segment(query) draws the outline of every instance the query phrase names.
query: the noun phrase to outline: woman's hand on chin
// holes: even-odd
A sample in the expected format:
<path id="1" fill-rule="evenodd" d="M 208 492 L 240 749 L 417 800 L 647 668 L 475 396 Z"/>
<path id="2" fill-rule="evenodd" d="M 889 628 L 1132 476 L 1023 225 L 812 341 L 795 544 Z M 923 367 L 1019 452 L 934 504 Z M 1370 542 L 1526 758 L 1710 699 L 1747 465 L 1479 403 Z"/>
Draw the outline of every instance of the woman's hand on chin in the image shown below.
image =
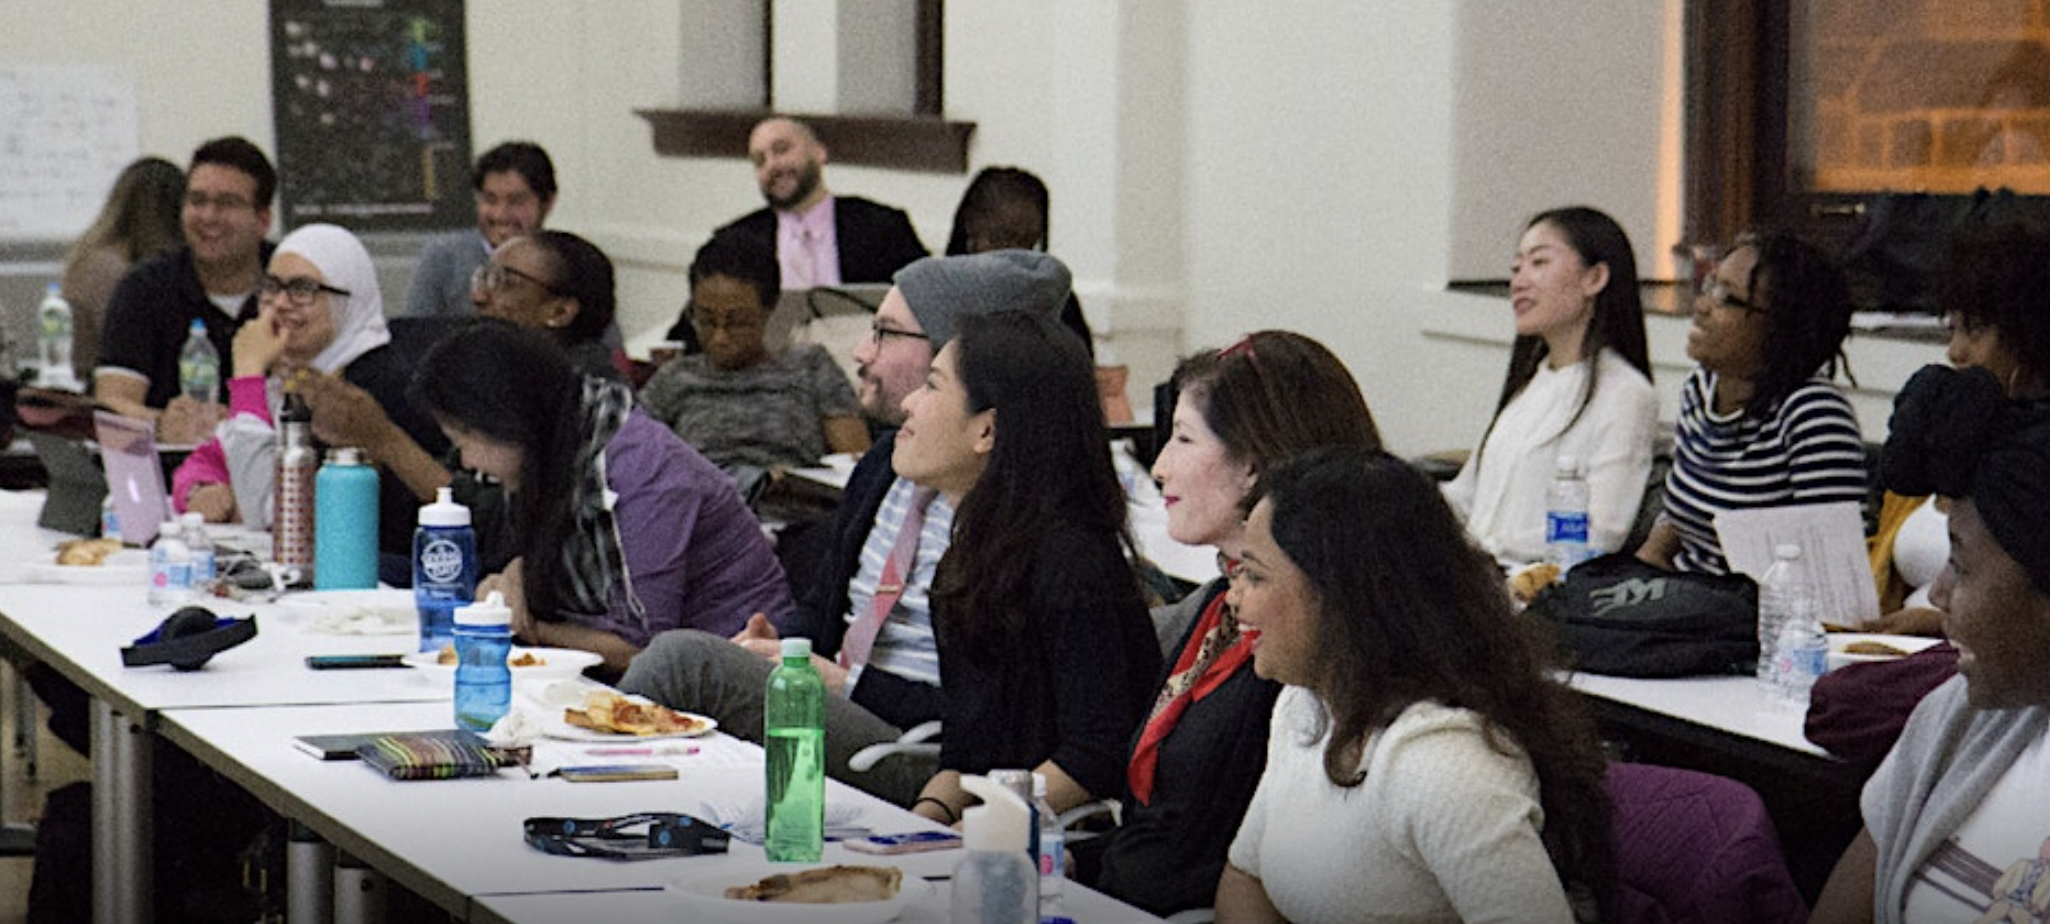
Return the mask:
<path id="1" fill-rule="evenodd" d="M 285 337 L 273 307 L 263 304 L 257 317 L 243 324 L 234 336 L 232 349 L 234 377 L 260 377 L 268 374 L 270 370 L 284 355 Z"/>

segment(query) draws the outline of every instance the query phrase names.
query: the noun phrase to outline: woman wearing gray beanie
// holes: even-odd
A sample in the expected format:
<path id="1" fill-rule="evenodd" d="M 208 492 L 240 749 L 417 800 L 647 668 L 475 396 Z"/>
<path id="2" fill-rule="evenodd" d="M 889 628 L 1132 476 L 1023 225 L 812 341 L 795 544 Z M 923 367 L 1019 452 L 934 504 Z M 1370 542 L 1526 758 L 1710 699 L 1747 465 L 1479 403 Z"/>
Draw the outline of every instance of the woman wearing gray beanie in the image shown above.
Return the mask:
<path id="1" fill-rule="evenodd" d="M 1811 921 L 2024 920 L 2041 908 L 2039 883 L 2050 873 L 2050 843 L 2042 820 L 2050 815 L 2050 654 L 2050 476 L 2050 404 L 2007 400 L 1997 379 L 1985 371 L 1928 367 L 1915 374 L 1896 401 L 1884 470 L 1890 491 L 1950 497 L 1951 554 L 1931 597 L 1946 612 L 1944 630 L 1959 651 L 1959 675 L 1932 692 L 1915 711 L 1895 748 L 1868 783 L 1861 802 L 1866 827 L 1847 850 L 1819 899 Z"/>

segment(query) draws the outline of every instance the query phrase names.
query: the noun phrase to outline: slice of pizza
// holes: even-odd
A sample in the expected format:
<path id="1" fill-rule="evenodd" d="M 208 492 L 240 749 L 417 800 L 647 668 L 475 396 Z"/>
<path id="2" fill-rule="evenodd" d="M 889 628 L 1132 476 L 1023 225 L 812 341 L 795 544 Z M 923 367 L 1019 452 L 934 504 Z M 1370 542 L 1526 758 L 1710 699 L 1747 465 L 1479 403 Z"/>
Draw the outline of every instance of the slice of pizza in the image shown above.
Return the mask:
<path id="1" fill-rule="evenodd" d="M 884 901 L 894 897 L 901 887 L 903 873 L 899 868 L 837 865 L 829 867 L 787 874 L 773 874 L 751 885 L 732 887 L 725 891 L 726 898 L 748 901 L 814 904 L 839 904 Z"/>

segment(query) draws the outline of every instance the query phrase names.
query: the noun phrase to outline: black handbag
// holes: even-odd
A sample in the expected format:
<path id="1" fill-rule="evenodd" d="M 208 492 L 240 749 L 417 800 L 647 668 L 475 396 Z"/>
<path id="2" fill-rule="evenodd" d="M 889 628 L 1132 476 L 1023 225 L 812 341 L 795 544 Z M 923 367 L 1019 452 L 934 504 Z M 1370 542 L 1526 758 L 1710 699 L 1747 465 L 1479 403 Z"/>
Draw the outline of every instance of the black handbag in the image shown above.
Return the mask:
<path id="1" fill-rule="evenodd" d="M 1553 624 L 1572 668 L 1595 674 L 1645 678 L 1752 672 L 1758 656 L 1756 582 L 1744 575 L 1715 575 L 1670 571 L 1645 564 L 1630 553 L 1613 553 L 1577 564 L 1562 580 L 1537 593 L 1524 612 Z"/>

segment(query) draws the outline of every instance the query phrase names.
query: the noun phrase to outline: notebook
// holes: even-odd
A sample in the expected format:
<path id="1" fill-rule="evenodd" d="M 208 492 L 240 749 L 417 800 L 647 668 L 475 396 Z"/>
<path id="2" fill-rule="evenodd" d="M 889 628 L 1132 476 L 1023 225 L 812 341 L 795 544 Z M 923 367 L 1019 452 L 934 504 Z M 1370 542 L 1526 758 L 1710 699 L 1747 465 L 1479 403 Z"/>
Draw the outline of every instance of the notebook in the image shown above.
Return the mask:
<path id="1" fill-rule="evenodd" d="M 142 547 L 154 540 L 160 527 L 172 514 L 151 422 L 122 416 L 108 411 L 95 411 L 95 426 L 106 475 L 106 483 L 120 527 L 123 543 Z"/>

